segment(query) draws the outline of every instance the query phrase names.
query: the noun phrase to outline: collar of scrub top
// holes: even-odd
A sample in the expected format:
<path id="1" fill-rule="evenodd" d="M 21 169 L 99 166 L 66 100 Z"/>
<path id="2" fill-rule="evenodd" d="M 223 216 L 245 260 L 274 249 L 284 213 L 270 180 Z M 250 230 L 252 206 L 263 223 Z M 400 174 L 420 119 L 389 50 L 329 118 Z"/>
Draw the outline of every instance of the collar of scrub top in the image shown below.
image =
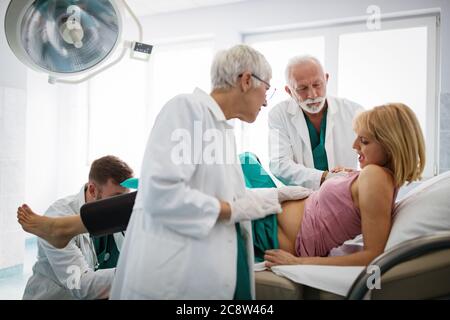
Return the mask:
<path id="1" fill-rule="evenodd" d="M 200 98 L 206 105 L 211 112 L 213 114 L 217 121 L 221 122 L 225 122 L 228 126 L 233 127 L 234 127 L 234 119 L 227 120 L 222 110 L 216 101 L 208 94 L 202 90 L 198 88 L 194 89 L 194 94 Z"/>
<path id="2" fill-rule="evenodd" d="M 125 180 L 121 183 L 120 184 L 121 186 L 130 189 L 138 189 L 139 179 L 137 178 L 130 178 Z"/>

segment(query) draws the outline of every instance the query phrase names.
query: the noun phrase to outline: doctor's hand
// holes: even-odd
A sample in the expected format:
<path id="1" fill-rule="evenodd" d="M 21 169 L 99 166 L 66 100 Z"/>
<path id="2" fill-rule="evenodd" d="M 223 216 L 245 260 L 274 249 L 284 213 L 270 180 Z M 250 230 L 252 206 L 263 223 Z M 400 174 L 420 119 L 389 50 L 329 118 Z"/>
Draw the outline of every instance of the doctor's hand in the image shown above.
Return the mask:
<path id="1" fill-rule="evenodd" d="M 281 207 L 278 199 L 277 188 L 268 188 L 266 189 L 253 189 L 247 190 L 244 196 L 235 200 L 230 203 L 231 213 L 229 222 L 234 223 L 246 220 L 254 220 L 259 219 L 271 214 L 281 213 Z"/>
<path id="2" fill-rule="evenodd" d="M 335 168 L 330 171 L 325 171 L 321 181 L 321 184 L 327 180 L 337 177 L 346 176 L 351 172 L 354 172 L 355 170 L 347 168 Z"/>
<path id="3" fill-rule="evenodd" d="M 349 172 L 341 171 L 337 172 L 328 172 L 327 176 L 326 174 L 325 180 L 333 179 L 334 178 L 338 177 L 347 176 Z"/>
<path id="4" fill-rule="evenodd" d="M 291 200 L 298 200 L 306 198 L 313 192 L 313 190 L 299 186 L 283 186 L 279 188 L 277 188 L 278 194 L 278 198 L 280 203 Z"/>
<path id="5" fill-rule="evenodd" d="M 355 169 L 343 167 L 342 166 L 338 166 L 330 170 L 331 173 L 348 172 L 346 173 L 351 172 L 357 171 Z"/>

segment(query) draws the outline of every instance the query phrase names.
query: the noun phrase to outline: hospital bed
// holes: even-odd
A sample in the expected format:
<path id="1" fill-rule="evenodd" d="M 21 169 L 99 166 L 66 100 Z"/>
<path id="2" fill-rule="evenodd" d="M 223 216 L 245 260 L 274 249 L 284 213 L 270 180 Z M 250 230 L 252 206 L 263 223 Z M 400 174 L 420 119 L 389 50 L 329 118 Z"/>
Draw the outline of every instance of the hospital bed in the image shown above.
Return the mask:
<path id="1" fill-rule="evenodd" d="M 256 300 L 278 300 L 283 299 L 294 300 L 365 299 L 450 299 L 450 232 L 421 237 L 407 241 L 387 251 L 372 262 L 373 265 L 379 265 L 381 272 L 380 289 L 368 290 L 367 282 L 373 274 L 366 272 L 368 268 L 363 268 L 353 282 L 348 282 L 350 287 L 346 295 L 339 294 L 303 284 L 297 283 L 283 276 L 277 275 L 271 271 L 256 272 Z M 334 277 L 339 275 L 339 268 L 350 268 L 348 267 L 337 267 Z M 334 287 L 333 291 L 338 291 Z M 313 268 L 318 266 L 309 266 Z M 314 278 L 309 280 L 313 282 Z"/>
<path id="2" fill-rule="evenodd" d="M 333 299 L 450 299 L 450 172 L 446 172 L 424 182 L 410 191 L 396 204 L 391 232 L 384 253 L 375 259 L 368 267 L 314 266 L 278 266 L 269 271 L 256 272 L 256 300 L 279 299 L 318 299 L 322 300 Z M 367 283 L 373 284 L 374 271 L 370 265 L 379 266 L 380 284 L 380 289 L 369 290 Z"/>

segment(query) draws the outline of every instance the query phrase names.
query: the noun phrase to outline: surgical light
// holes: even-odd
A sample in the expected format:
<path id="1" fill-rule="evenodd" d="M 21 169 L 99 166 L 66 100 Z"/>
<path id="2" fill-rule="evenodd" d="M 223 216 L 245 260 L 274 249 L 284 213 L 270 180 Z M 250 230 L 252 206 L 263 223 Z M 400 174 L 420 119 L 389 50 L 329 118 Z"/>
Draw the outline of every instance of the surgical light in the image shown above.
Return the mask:
<path id="1" fill-rule="evenodd" d="M 127 51 L 138 52 L 141 57 L 144 53 L 144 60 L 148 60 L 152 47 L 142 43 L 142 28 L 137 18 L 124 0 L 12 0 L 9 4 L 5 19 L 5 30 L 9 46 L 17 57 L 25 64 L 34 70 L 48 73 L 50 82 L 79 83 L 86 80 L 117 63 L 122 59 Z M 139 27 L 139 42 L 122 41 L 122 16 L 124 9 L 128 11 Z M 122 52 L 117 59 L 100 68 L 102 64 L 110 58 L 119 47 L 122 47 Z M 80 75 L 88 72 L 91 74 L 80 79 Z M 69 78 L 77 76 L 77 80 Z"/>

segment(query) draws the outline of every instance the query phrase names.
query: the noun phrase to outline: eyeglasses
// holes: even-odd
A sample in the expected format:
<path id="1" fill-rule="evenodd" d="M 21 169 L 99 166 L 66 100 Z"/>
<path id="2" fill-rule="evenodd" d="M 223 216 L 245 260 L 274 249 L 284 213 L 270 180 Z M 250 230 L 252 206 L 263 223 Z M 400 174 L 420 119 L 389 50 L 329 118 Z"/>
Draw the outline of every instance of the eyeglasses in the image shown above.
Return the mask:
<path id="1" fill-rule="evenodd" d="M 274 95 L 276 91 L 276 88 L 271 86 L 268 82 L 263 80 L 259 77 L 252 73 L 251 76 L 260 81 L 267 86 L 266 91 L 266 101 L 270 100 Z"/>
<path id="2" fill-rule="evenodd" d="M 259 81 L 266 85 L 266 94 L 265 92 L 266 97 L 266 101 L 270 100 L 274 95 L 276 91 L 276 88 L 272 87 L 268 82 L 262 79 L 256 75 L 252 73 L 251 76 L 258 80 Z M 240 74 L 239 77 L 242 77 L 242 74 Z"/>

